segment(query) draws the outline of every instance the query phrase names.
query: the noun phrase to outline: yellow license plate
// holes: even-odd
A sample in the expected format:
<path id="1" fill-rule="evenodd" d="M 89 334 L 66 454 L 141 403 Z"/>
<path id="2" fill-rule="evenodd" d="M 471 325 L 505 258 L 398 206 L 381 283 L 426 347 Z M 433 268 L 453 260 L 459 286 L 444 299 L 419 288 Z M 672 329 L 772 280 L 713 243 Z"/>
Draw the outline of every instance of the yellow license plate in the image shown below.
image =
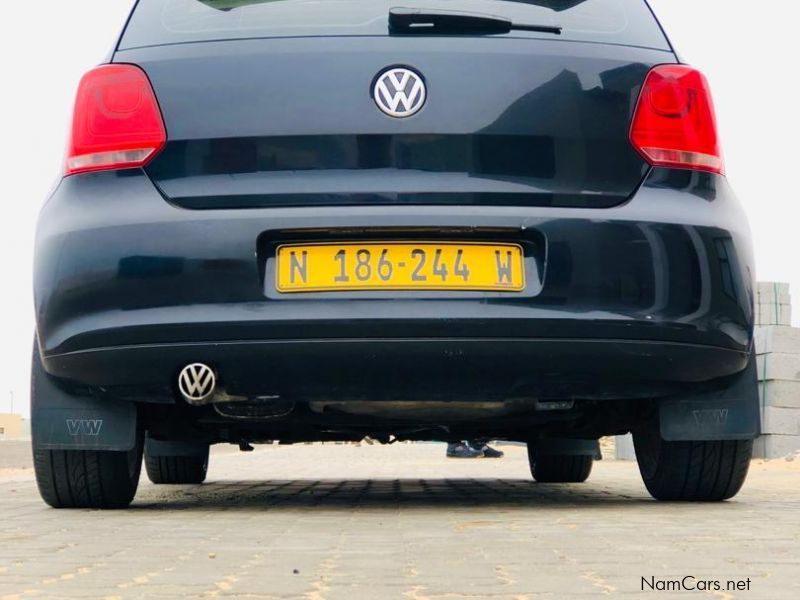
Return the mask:
<path id="1" fill-rule="evenodd" d="M 492 291 L 522 292 L 526 287 L 523 249 L 517 244 L 490 244 L 443 242 L 384 242 L 350 243 L 340 244 L 304 244 L 280 246 L 277 251 L 276 288 L 279 293 L 387 290 Z"/>

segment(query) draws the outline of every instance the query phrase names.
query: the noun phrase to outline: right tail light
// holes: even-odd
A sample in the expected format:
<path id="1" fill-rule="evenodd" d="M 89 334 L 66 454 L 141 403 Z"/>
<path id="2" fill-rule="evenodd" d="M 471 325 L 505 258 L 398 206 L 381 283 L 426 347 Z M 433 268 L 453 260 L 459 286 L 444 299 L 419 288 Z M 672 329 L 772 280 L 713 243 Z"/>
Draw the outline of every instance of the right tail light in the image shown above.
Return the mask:
<path id="1" fill-rule="evenodd" d="M 700 71 L 684 65 L 659 65 L 650 71 L 642 88 L 631 126 L 630 141 L 637 150 L 652 166 L 688 169 L 724 174 L 724 163 L 718 137 L 716 118 L 712 98 L 707 80 Z"/>

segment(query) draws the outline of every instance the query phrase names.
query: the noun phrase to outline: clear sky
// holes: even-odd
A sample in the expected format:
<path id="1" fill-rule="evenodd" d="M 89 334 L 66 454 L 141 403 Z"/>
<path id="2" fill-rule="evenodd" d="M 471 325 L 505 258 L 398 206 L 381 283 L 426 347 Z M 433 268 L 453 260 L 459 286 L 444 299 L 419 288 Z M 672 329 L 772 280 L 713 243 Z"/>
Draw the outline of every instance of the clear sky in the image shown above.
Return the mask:
<path id="1" fill-rule="evenodd" d="M 0 174 L 2 178 L 3 234 L 0 257 L 2 279 L 0 369 L 0 413 L 8 410 L 13 391 L 16 411 L 27 414 L 29 366 L 34 326 L 31 293 L 31 273 L 33 234 L 37 211 L 59 173 L 75 88 L 83 72 L 104 59 L 128 13 L 133 0 L 86 0 L 63 2 L 51 0 L 47 2 L 7 2 L 0 20 L 0 55 L 3 83 L 0 93 Z M 795 145 L 800 139 L 800 112 L 798 100 L 796 31 L 800 10 L 795 2 L 767 0 L 757 3 L 722 0 L 654 0 L 650 1 L 685 61 L 704 70 L 714 90 L 730 180 L 745 204 L 754 233 L 759 280 L 789 281 L 795 293 L 795 315 L 800 317 L 800 238 L 798 196 L 791 173 L 799 168 Z"/>

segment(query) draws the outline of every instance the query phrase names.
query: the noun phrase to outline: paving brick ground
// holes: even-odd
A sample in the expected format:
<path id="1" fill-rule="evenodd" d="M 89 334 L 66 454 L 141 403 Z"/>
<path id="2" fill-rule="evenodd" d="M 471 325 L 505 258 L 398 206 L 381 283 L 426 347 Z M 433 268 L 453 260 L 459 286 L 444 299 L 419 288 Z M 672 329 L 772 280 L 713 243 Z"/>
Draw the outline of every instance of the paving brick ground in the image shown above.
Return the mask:
<path id="1" fill-rule="evenodd" d="M 606 461 L 599 463 L 587 485 L 544 486 L 531 483 L 523 450 L 513 447 L 502 461 L 447 461 L 441 445 L 349 446 L 266 447 L 252 454 L 216 452 L 207 485 L 159 488 L 143 481 L 133 508 L 120 512 L 54 511 L 39 501 L 30 469 L 0 468 L 0 598 L 290 598 L 313 600 L 393 598 L 447 600 L 457 598 L 574 598 L 599 596 L 668 597 L 676 594 L 641 592 L 641 577 L 665 580 L 692 576 L 702 580 L 751 580 L 749 592 L 677 594 L 690 597 L 800 599 L 800 465 L 783 461 L 755 462 L 747 489 L 733 502 L 704 505 L 664 504 L 649 500 L 632 463 Z"/>

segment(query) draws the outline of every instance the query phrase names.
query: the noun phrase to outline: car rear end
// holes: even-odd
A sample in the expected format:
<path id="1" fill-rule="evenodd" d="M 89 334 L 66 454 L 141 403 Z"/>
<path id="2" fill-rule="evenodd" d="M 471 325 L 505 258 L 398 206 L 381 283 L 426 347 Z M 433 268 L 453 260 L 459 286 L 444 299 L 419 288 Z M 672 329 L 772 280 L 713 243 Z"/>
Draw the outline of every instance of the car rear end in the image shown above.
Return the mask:
<path id="1" fill-rule="evenodd" d="M 72 397 L 92 397 L 95 409 L 129 404 L 154 440 L 250 441 L 382 438 L 441 439 L 484 437 L 585 440 L 631 430 L 660 411 L 662 431 L 672 424 L 674 440 L 749 438 L 753 433 L 750 391 L 728 399 L 726 392 L 752 376 L 753 264 L 747 221 L 724 175 L 708 87 L 701 74 L 681 64 L 644 0 L 411 2 L 412 14 L 437 15 L 438 23 L 400 28 L 387 25 L 394 4 L 385 0 L 280 1 L 139 0 L 110 63 L 89 73 L 80 87 L 65 177 L 42 210 L 35 247 L 38 348 L 42 370 Z M 455 10 L 524 26 L 502 32 L 453 24 Z M 48 428 L 50 449 L 81 448 L 87 437 L 56 435 Z M 130 427 L 98 449 L 127 450 Z M 696 410 L 727 410 L 733 419 L 696 418 Z M 707 397 L 722 398 L 717 408 L 706 407 Z"/>

